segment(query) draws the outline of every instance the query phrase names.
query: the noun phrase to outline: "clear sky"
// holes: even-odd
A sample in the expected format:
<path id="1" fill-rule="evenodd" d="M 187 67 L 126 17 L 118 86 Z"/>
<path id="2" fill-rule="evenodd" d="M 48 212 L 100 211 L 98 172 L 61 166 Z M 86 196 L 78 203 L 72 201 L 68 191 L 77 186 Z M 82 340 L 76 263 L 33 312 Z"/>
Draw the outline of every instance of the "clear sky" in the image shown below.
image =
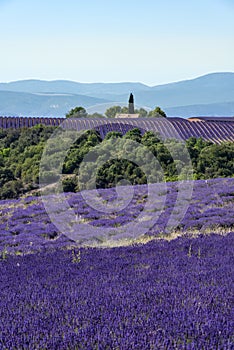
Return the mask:
<path id="1" fill-rule="evenodd" d="M 0 81 L 4 82 L 22 79 L 66 79 L 83 82 L 104 82 L 137 81 L 152 85 L 192 78 L 211 72 L 234 71 L 234 0 L 51 0 L 0 0 L 0 57 L 1 67 Z"/>

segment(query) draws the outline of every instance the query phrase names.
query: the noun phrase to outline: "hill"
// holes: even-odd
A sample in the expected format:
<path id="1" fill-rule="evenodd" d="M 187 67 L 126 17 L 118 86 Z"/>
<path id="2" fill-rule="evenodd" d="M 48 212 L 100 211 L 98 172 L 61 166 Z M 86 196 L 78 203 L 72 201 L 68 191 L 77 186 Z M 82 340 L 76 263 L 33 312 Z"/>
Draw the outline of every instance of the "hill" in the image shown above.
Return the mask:
<path id="1" fill-rule="evenodd" d="M 179 116 L 184 118 L 188 116 L 192 117 L 193 116 L 224 116 L 222 117 L 229 116 L 233 116 L 234 118 L 234 100 L 233 102 L 219 103 L 207 104 L 203 104 L 184 106 L 173 107 L 165 108 L 165 111 L 167 115 Z"/>
<path id="2" fill-rule="evenodd" d="M 25 80 L 7 83 L 0 83 L 0 114 L 19 114 L 50 115 L 59 116 L 63 115 L 71 108 L 77 105 L 81 105 L 86 108 L 92 106 L 103 103 L 116 104 L 121 102 L 127 104 L 129 93 L 133 92 L 135 99 L 137 105 L 152 108 L 158 105 L 167 111 L 170 116 L 176 115 L 186 117 L 199 114 L 202 115 L 234 116 L 234 73 L 227 73 L 213 73 L 194 79 L 150 87 L 144 84 L 127 82 L 121 83 L 84 83 L 62 80 L 51 81 L 35 80 Z M 103 106 L 103 113 L 105 110 L 105 106 Z"/>
<path id="3" fill-rule="evenodd" d="M 62 116 L 69 110 L 74 107 L 78 105 L 86 106 L 87 107 L 107 102 L 107 100 L 97 98 L 83 95 L 71 94 L 66 93 L 64 94 L 58 94 L 54 93 L 48 94 L 41 94 L 20 92 L 6 91 L 0 91 L 0 115 L 10 115 L 37 116 Z"/>

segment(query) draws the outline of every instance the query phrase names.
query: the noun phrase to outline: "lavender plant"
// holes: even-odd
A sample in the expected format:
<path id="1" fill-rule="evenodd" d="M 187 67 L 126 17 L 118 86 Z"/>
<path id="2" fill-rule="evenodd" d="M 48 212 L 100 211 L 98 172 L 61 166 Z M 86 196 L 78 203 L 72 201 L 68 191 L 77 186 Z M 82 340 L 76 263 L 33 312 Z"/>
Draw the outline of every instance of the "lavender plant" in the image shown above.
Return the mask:
<path id="1" fill-rule="evenodd" d="M 221 233 L 226 233 L 232 230 L 234 223 L 233 207 L 234 199 L 234 178 L 222 179 L 205 180 L 199 180 L 194 182 L 194 189 L 191 201 L 189 202 L 185 195 L 178 200 L 177 195 L 177 182 L 167 183 L 165 192 L 160 191 L 156 192 L 158 200 L 155 205 L 147 209 L 152 216 L 159 215 L 153 227 L 148 230 L 147 236 L 153 237 L 165 237 L 165 231 L 168 226 L 169 219 L 172 226 L 171 232 L 177 234 L 189 233 L 194 234 L 214 232 Z M 37 197 L 29 197 L 16 200 L 8 200 L 0 201 L 0 249 L 2 252 L 5 246 L 10 254 L 19 251 L 26 253 L 45 249 L 49 247 L 57 248 L 73 244 L 72 240 L 59 232 L 57 227 L 53 224 L 44 207 L 41 198 Z M 91 207 L 84 199 L 80 193 L 66 193 L 67 200 L 71 209 L 75 214 L 75 221 L 70 224 L 79 232 L 79 222 L 85 223 L 89 227 L 105 228 L 110 229 L 122 227 L 136 219 L 143 212 L 147 199 L 147 185 L 136 185 L 134 188 L 134 194 L 128 205 L 124 208 L 118 211 L 111 213 L 107 213 Z M 100 197 L 104 203 L 112 203 L 116 198 L 116 193 L 115 189 L 100 189 L 99 192 Z M 61 218 L 65 218 L 67 214 L 62 206 L 55 206 Z M 179 209 L 186 205 L 189 206 L 185 215 L 180 221 L 181 214 Z M 94 240 L 94 244 L 99 242 Z"/>
<path id="2" fill-rule="evenodd" d="M 86 248 L 74 249 L 74 255 L 81 254 L 82 258 L 78 265 L 72 262 L 70 250 L 47 250 L 23 256 L 12 256 L 4 262 L 0 262 L 1 276 L 0 298 L 1 302 L 0 349 L 46 349 L 50 350 L 61 349 L 137 349 L 141 350 L 160 349 L 220 349 L 233 350 L 233 311 L 232 307 L 233 283 L 233 254 L 234 232 L 226 236 L 216 235 L 202 235 L 197 238 L 178 238 L 172 241 L 161 240 L 149 242 L 148 244 L 108 249 Z M 200 258 L 193 252 L 188 258 L 188 251 L 191 244 L 195 253 L 201 248 Z"/>
<path id="3" fill-rule="evenodd" d="M 176 234 L 184 236 L 173 240 L 164 233 L 173 212 L 175 223 L 180 213 L 180 205 L 173 211 L 177 198 L 177 183 L 168 183 L 165 191 L 158 192 L 158 198 L 165 197 L 164 206 L 155 225 L 146 235 L 150 238 L 170 238 L 170 240 L 158 239 L 145 244 L 134 244 L 130 246 L 101 249 L 79 247 L 65 235 L 60 233 L 47 214 L 39 197 L 0 201 L 0 249 L 2 256 L 0 263 L 1 282 L 0 297 L 1 304 L 0 349 L 117 349 L 182 349 L 229 350 L 233 349 L 233 252 L 234 234 L 233 229 L 234 217 L 233 212 L 234 178 L 205 181 L 201 180 L 195 182 L 193 195 L 186 214 L 176 229 Z M 147 200 L 147 186 L 134 186 L 134 195 L 128 206 L 115 213 L 103 213 L 87 205 L 80 193 L 74 194 L 70 193 L 66 194 L 70 207 L 75 212 L 77 219 L 95 227 L 111 227 L 122 226 L 134 219 L 141 213 Z M 100 198 L 106 203 L 116 200 L 116 193 L 114 189 L 99 190 Z M 155 206 L 148 209 L 156 214 L 160 208 Z M 55 207 L 61 214 L 65 216 L 64 207 Z M 188 200 L 184 195 L 179 204 L 183 205 Z M 212 234 L 212 230 L 223 235 Z"/>

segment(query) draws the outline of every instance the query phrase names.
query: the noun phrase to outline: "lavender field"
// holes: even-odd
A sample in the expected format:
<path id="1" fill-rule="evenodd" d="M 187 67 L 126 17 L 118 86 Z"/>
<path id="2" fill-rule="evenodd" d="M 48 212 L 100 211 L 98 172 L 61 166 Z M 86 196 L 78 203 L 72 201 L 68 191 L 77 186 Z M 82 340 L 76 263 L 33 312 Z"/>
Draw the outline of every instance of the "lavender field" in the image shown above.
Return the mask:
<path id="1" fill-rule="evenodd" d="M 0 296 L 1 304 L 0 349 L 7 349 L 156 349 L 234 349 L 233 294 L 234 194 L 234 178 L 228 179 L 201 180 L 195 181 L 191 201 L 185 197 L 178 199 L 178 183 L 168 183 L 166 190 L 157 193 L 159 201 L 163 198 L 163 210 L 159 212 L 157 221 L 143 237 L 139 235 L 132 245 L 128 245 L 127 237 L 116 244 L 111 240 L 104 241 L 97 237 L 88 248 L 81 242 L 75 242 L 64 234 L 60 234 L 57 228 L 51 221 L 44 207 L 42 198 L 32 197 L 0 202 L 0 252 L 1 286 Z M 136 218 L 143 211 L 147 198 L 147 185 L 136 186 L 133 198 L 127 207 L 113 214 L 108 215 L 88 206 L 80 194 L 67 193 L 67 199 L 76 216 L 89 226 L 106 229 L 122 227 Z M 115 189 L 99 190 L 104 202 L 112 201 L 115 196 Z M 188 206 L 184 218 L 177 224 L 176 215 L 180 215 L 178 208 Z M 170 231 L 168 226 L 173 215 L 175 224 Z M 158 207 L 148 209 L 156 215 Z M 177 204 L 177 212 L 172 210 Z M 79 222 L 75 227 L 79 231 Z"/>

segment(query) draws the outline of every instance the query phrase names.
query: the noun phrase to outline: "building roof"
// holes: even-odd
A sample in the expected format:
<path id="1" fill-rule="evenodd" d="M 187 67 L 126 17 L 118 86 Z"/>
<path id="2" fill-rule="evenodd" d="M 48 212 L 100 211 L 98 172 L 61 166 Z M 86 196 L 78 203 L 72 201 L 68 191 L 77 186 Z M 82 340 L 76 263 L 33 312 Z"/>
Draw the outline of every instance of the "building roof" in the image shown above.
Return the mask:
<path id="1" fill-rule="evenodd" d="M 132 114 L 128 113 L 130 114 L 118 114 L 114 117 L 117 118 L 139 118 L 139 114 Z"/>
<path id="2" fill-rule="evenodd" d="M 217 121 L 224 122 L 234 122 L 234 116 L 232 117 L 216 117 L 209 116 L 205 117 L 191 117 L 187 119 L 190 121 L 204 121 L 211 122 L 209 121 L 214 122 L 212 121 L 217 122 Z"/>

